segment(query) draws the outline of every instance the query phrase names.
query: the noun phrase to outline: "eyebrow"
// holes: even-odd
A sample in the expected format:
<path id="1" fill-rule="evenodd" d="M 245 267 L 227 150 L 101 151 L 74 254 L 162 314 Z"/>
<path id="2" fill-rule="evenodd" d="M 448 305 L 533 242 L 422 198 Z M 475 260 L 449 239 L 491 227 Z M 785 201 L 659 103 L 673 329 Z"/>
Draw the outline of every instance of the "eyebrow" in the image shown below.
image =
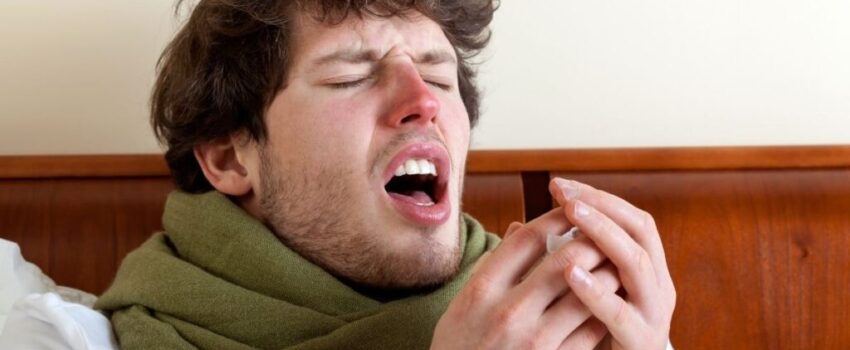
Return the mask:
<path id="1" fill-rule="evenodd" d="M 365 63 L 371 63 L 379 61 L 381 57 L 380 53 L 376 50 L 359 50 L 343 49 L 331 53 L 314 60 L 313 66 L 320 66 L 332 63 L 339 62 L 354 64 Z M 441 50 L 430 50 L 421 55 L 413 58 L 414 63 L 423 64 L 436 65 L 444 63 L 449 63 L 456 64 L 457 62 L 453 54 L 447 51 Z"/>

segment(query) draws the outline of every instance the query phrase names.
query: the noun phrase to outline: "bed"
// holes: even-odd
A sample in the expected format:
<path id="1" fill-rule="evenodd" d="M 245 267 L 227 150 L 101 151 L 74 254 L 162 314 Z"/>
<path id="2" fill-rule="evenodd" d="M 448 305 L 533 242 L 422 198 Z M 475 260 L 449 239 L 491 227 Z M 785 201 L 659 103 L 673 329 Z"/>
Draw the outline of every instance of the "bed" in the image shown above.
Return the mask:
<path id="1" fill-rule="evenodd" d="M 850 146 L 799 146 L 791 147 L 759 147 L 476 151 L 469 155 L 463 208 L 481 220 L 490 231 L 501 233 L 513 221 L 526 221 L 552 208 L 553 202 L 547 191 L 547 183 L 554 175 L 575 179 L 619 195 L 655 215 L 679 297 L 671 331 L 671 341 L 680 349 L 825 349 L 850 347 L 850 214 Z M 98 294 L 107 288 L 122 258 L 160 228 L 160 217 L 166 194 L 174 188 L 160 155 L 91 155 L 87 156 L 0 156 L 0 237 L 19 243 L 25 258 L 34 263 L 59 284 Z"/>

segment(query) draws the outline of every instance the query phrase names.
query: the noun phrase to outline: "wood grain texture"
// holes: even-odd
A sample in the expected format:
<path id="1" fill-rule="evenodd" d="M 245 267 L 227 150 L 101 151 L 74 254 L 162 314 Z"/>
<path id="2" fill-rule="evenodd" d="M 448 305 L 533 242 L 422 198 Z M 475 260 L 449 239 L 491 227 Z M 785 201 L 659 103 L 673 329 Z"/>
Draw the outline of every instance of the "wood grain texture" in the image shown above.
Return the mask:
<path id="1" fill-rule="evenodd" d="M 782 169 L 789 168 L 850 168 L 850 146 L 840 146 L 786 146 L 764 147 L 712 147 L 601 149 L 535 150 L 515 150 L 507 151 L 491 150 L 470 152 L 467 168 L 475 172 L 547 171 L 556 172 L 561 171 L 584 172 L 608 171 L 671 170 Z"/>
<path id="2" fill-rule="evenodd" d="M 52 222 L 47 219 L 53 216 L 52 207 L 47 204 L 57 183 L 51 180 L 43 181 L 24 180 L 9 182 L 0 180 L 0 237 L 18 243 L 24 257 L 44 270 L 50 266 L 51 256 Z"/>
<path id="3" fill-rule="evenodd" d="M 692 170 L 810 168 L 850 168 L 850 145 L 830 145 L 825 146 L 693 147 L 598 149 L 514 150 L 474 150 L 469 152 L 467 168 L 468 173 L 495 173 L 537 171 L 581 171 Z M 169 172 L 162 155 L 156 154 L 136 155 L 0 156 L 0 178 L 106 177 L 149 176 L 168 176 Z"/>
<path id="4" fill-rule="evenodd" d="M 38 266 L 58 284 L 72 287 L 99 294 L 110 284 L 120 261 L 130 250 L 134 249 L 152 233 L 161 229 L 160 219 L 166 195 L 173 187 L 169 178 L 135 178 L 107 179 L 74 179 L 12 180 L 0 181 L 0 237 L 19 243 L 24 258 Z"/>
<path id="5" fill-rule="evenodd" d="M 59 284 L 78 288 L 85 287 L 100 292 L 111 280 L 109 273 L 114 274 L 115 244 L 114 218 L 112 207 L 114 203 L 111 198 L 115 190 L 113 181 L 69 180 L 57 184 L 48 204 L 52 209 L 53 215 L 47 219 L 51 225 L 51 262 L 48 268 L 49 274 Z"/>
<path id="6" fill-rule="evenodd" d="M 162 155 L 156 154 L 124 154 L 122 155 L 45 155 L 23 156 L 0 156 L 0 179 L 76 177 L 86 178 L 97 177 L 120 177 L 169 176 L 169 171 Z"/>
<path id="7" fill-rule="evenodd" d="M 174 186 L 169 178 L 140 178 L 133 180 L 133 186 L 127 186 L 123 181 L 118 184 L 112 198 L 113 202 L 115 237 L 115 250 L 114 263 L 117 267 L 126 255 L 147 240 L 151 233 L 162 231 L 162 216 L 167 194 L 173 190 Z"/>
<path id="8" fill-rule="evenodd" d="M 525 217 L 522 180 L 520 174 L 515 173 L 495 174 L 473 174 L 466 175 L 463 198 L 463 210 L 474 217 L 490 232 L 503 235 L 510 223 L 515 221 L 524 222 Z"/>
<path id="9" fill-rule="evenodd" d="M 850 345 L 850 294 L 846 291 L 850 283 L 850 170 L 791 170 L 781 171 L 618 173 L 560 173 L 556 175 L 578 180 L 618 195 L 653 214 L 662 235 L 670 270 L 677 288 L 679 298 L 671 331 L 673 344 L 679 349 L 847 349 Z"/>

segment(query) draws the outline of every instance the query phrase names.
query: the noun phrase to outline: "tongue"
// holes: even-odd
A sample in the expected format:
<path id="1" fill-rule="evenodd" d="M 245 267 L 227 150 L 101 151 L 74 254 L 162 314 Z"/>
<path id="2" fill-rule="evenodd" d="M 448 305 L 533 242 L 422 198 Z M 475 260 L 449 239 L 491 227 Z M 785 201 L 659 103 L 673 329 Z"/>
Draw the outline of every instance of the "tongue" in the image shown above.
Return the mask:
<path id="1" fill-rule="evenodd" d="M 406 194 L 411 197 L 415 200 L 416 203 L 421 204 L 427 204 L 425 205 L 433 204 L 433 201 L 430 196 L 426 193 L 422 191 L 413 191 L 412 193 Z"/>
<path id="2" fill-rule="evenodd" d="M 428 194 L 423 191 L 412 191 L 410 192 L 401 193 L 397 193 L 389 192 L 390 196 L 403 201 L 417 205 L 424 206 L 429 206 L 435 204 L 432 199 Z"/>

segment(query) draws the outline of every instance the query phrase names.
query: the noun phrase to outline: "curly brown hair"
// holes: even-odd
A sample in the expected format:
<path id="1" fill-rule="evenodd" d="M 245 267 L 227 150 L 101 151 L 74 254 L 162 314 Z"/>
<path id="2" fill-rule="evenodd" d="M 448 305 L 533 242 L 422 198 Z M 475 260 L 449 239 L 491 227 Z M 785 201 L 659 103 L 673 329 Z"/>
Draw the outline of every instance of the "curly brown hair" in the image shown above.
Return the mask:
<path id="1" fill-rule="evenodd" d="M 194 8 L 186 23 L 166 48 L 158 62 L 158 74 L 151 100 L 151 122 L 156 135 L 167 148 L 165 158 L 178 188 L 192 194 L 214 189 L 204 176 L 193 154 L 196 145 L 239 132 L 246 132 L 255 141 L 262 142 L 266 137 L 265 112 L 277 92 L 285 88 L 293 19 L 297 13 L 311 13 L 322 23 L 339 23 L 350 15 L 402 16 L 409 11 L 417 11 L 439 24 L 458 55 L 458 88 L 470 119 L 470 125 L 475 125 L 479 115 L 479 92 L 474 82 L 475 72 L 471 59 L 485 47 L 490 37 L 488 26 L 498 5 L 494 0 L 286 0 L 267 1 L 246 0 L 201 0 Z"/>

